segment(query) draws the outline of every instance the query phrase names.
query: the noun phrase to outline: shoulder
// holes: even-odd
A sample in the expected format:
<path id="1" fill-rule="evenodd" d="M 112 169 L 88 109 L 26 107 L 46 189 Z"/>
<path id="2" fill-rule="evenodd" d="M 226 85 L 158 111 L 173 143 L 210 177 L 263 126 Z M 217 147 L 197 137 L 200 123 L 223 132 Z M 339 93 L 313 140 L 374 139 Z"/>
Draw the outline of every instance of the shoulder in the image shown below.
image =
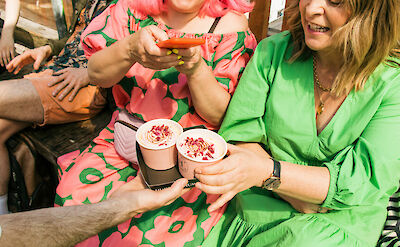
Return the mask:
<path id="1" fill-rule="evenodd" d="M 281 60 L 282 56 L 285 54 L 290 50 L 292 41 L 291 37 L 290 32 L 286 31 L 279 33 L 266 38 L 259 42 L 259 43 L 256 48 L 256 53 L 262 55 L 260 56 L 265 56 L 276 57 L 278 54 Z"/>
<path id="2" fill-rule="evenodd" d="M 291 35 L 289 31 L 283 31 L 283 32 L 270 36 L 262 40 L 259 45 L 263 47 L 267 46 L 272 47 L 278 48 L 283 47 L 287 47 L 291 42 Z"/>
<path id="3" fill-rule="evenodd" d="M 248 26 L 248 21 L 247 17 L 243 14 L 235 11 L 231 11 L 222 16 L 216 28 L 214 33 L 221 33 L 219 34 L 228 33 L 239 32 L 243 31 L 247 31 L 249 27 Z"/>

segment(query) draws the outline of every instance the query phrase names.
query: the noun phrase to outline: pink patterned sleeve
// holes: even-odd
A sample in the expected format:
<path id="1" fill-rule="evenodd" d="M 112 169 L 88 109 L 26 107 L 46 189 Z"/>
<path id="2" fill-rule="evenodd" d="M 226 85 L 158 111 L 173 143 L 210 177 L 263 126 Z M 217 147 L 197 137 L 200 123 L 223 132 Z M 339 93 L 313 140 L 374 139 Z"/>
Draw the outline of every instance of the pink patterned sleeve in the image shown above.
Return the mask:
<path id="1" fill-rule="evenodd" d="M 213 72 L 218 82 L 232 95 L 235 90 L 241 75 L 244 69 L 255 49 L 257 42 L 254 35 L 249 31 L 245 32 L 241 32 L 233 34 L 223 35 L 218 45 L 215 50 L 214 58 L 210 65 L 212 66 Z"/>
<path id="2" fill-rule="evenodd" d="M 118 1 L 113 1 L 107 9 L 103 11 L 100 15 L 93 19 L 87 27 L 82 34 L 81 43 L 86 56 L 89 59 L 91 55 L 100 50 L 104 48 L 109 46 L 115 42 L 122 39 L 130 34 L 129 25 L 131 19 L 128 13 L 130 13 L 128 6 L 129 6 L 129 0 L 120 0 Z"/>

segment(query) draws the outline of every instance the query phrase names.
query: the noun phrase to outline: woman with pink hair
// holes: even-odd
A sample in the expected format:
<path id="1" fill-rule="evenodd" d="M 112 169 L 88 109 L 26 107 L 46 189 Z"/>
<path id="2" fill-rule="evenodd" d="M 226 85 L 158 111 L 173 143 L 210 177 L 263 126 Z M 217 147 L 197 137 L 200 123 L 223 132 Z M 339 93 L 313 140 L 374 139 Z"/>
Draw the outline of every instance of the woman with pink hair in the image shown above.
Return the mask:
<path id="1" fill-rule="evenodd" d="M 118 109 L 114 114 L 109 124 L 89 146 L 77 156 L 67 155 L 59 159 L 61 178 L 57 191 L 56 204 L 61 206 L 94 203 L 104 200 L 115 190 L 135 177 L 138 171 L 137 162 L 126 160 L 116 152 L 114 144 L 114 124 L 121 112 L 127 113 L 129 117 L 144 121 L 160 118 L 165 118 L 177 121 L 184 127 L 203 125 L 212 130 L 218 129 L 240 76 L 256 45 L 256 41 L 248 26 L 248 22 L 243 13 L 251 11 L 253 5 L 245 0 L 120 0 L 114 2 L 88 26 L 82 36 L 82 45 L 89 60 L 88 69 L 91 82 L 102 87 L 112 87 L 113 95 Z M 217 223 L 225 211 L 225 206 L 211 213 L 207 212 L 207 207 L 217 199 L 219 195 L 208 195 L 194 188 L 169 205 L 157 210 L 138 215 L 118 226 L 107 230 L 79 244 L 81 246 L 154 246 L 160 244 L 164 246 L 197 246 L 201 245 L 213 226 Z M 196 47 L 172 50 L 159 48 L 156 42 L 176 37 L 193 38 L 204 38 L 205 44 Z"/>

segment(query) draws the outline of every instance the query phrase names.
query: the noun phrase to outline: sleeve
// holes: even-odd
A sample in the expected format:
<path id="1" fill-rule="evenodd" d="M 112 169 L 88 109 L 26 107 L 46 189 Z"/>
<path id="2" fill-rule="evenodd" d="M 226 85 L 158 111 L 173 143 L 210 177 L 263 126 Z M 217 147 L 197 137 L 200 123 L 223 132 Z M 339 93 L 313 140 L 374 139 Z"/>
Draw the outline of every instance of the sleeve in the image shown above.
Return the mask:
<path id="1" fill-rule="evenodd" d="M 215 50 L 214 55 L 212 62 L 212 69 L 216 79 L 231 95 L 234 93 L 240 77 L 243 72 L 245 67 L 249 60 L 257 44 L 255 37 L 251 32 L 240 32 L 236 34 L 230 34 L 223 36 Z"/>
<path id="2" fill-rule="evenodd" d="M 386 203 L 388 199 L 398 188 L 400 176 L 400 78 L 399 69 L 391 69 L 393 75 L 390 81 L 384 79 L 389 78 L 386 71 L 378 78 L 380 83 L 387 85 L 386 91 L 377 110 L 358 139 L 351 145 L 347 147 L 336 155 L 333 160 L 325 164 L 330 172 L 330 185 L 327 197 L 322 206 L 335 209 L 342 209 L 357 206 L 370 205 L 382 202 Z"/>
<path id="3" fill-rule="evenodd" d="M 219 131 L 219 134 L 228 142 L 244 141 L 251 142 L 261 142 L 265 143 L 266 135 L 263 118 L 265 114 L 265 103 L 267 99 L 270 86 L 267 74 L 268 75 L 271 65 L 273 50 L 264 40 L 257 47 L 252 58 L 246 67 L 235 92 L 228 107 L 226 115 Z"/>
<path id="4" fill-rule="evenodd" d="M 55 40 L 49 39 L 48 40 L 46 44 L 50 46 L 52 50 L 50 57 L 59 55 L 59 54 L 64 47 L 69 37 L 70 36 L 67 36 L 59 40 Z"/>
<path id="5" fill-rule="evenodd" d="M 400 188 L 390 199 L 388 207 L 387 206 L 388 213 L 387 217 L 382 234 L 378 242 L 377 247 L 379 247 L 400 246 Z"/>
<path id="6" fill-rule="evenodd" d="M 81 43 L 86 56 L 89 59 L 91 55 L 100 50 L 111 45 L 117 41 L 122 39 L 134 32 L 133 28 L 137 27 L 133 21 L 133 14 L 129 11 L 127 0 L 116 0 L 111 3 L 109 7 L 105 9 L 102 13 L 93 19 L 82 34 Z"/>

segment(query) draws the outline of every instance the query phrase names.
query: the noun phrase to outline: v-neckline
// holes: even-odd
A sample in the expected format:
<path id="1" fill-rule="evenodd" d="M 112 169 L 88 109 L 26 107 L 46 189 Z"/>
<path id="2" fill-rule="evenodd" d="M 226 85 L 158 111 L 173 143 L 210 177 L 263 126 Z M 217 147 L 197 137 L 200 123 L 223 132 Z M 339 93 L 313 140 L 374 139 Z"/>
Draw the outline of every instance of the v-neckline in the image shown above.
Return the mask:
<path id="1" fill-rule="evenodd" d="M 348 101 L 349 101 L 353 94 L 353 90 L 351 90 L 332 117 L 326 125 L 320 132 L 318 135 L 317 123 L 315 105 L 315 97 L 314 82 L 313 67 L 312 56 L 308 61 L 309 66 L 308 67 L 309 74 L 308 78 L 311 78 L 306 82 L 310 81 L 313 83 L 308 83 L 308 87 L 311 91 L 312 101 L 312 111 L 310 111 L 312 114 L 311 118 L 313 123 L 312 125 L 313 127 L 313 134 L 316 138 L 321 139 L 325 133 L 326 132 L 330 129 L 332 128 L 332 126 L 336 120 L 338 114 L 340 115 L 343 110 L 344 112 L 343 108 L 346 107 Z"/>

